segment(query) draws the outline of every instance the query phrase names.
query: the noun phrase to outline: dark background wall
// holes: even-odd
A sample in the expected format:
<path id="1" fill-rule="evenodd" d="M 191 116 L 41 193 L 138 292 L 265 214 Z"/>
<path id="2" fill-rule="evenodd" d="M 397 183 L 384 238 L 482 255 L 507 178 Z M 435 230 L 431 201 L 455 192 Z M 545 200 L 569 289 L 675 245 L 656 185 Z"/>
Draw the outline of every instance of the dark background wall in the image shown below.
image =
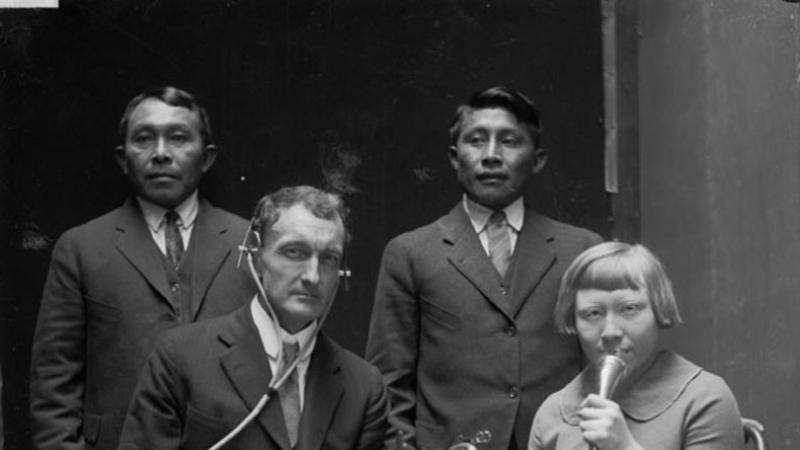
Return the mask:
<path id="1" fill-rule="evenodd" d="M 738 399 L 742 412 L 765 423 L 770 449 L 800 449 L 800 328 L 797 324 L 800 317 L 800 87 L 800 4 L 780 1 L 748 1 L 640 0 L 638 35 L 641 239 L 661 256 L 671 274 L 686 323 L 670 336 L 673 345 L 684 355 L 726 378 Z"/>
<path id="2" fill-rule="evenodd" d="M 552 151 L 548 171 L 528 193 L 528 199 L 549 215 L 610 235 L 610 203 L 603 189 L 602 72 L 599 3 L 582 0 L 457 1 L 251 0 L 204 1 L 62 0 L 59 10 L 0 11 L 0 226 L 3 395 L 7 449 L 27 448 L 27 376 L 31 338 L 52 242 L 65 230 L 120 205 L 128 191 L 112 158 L 118 120 L 127 101 L 142 89 L 170 83 L 195 93 L 208 108 L 217 141 L 223 152 L 200 190 L 216 204 L 246 217 L 259 196 L 283 185 L 305 183 L 344 189 L 353 212 L 352 229 L 355 238 L 348 257 L 354 275 L 348 292 L 341 292 L 325 328 L 340 342 L 359 353 L 363 351 L 376 273 L 383 245 L 394 235 L 435 219 L 454 205 L 460 194 L 446 159 L 448 125 L 455 107 L 475 90 L 498 84 L 516 87 L 535 99 L 543 114 L 545 147 Z"/>

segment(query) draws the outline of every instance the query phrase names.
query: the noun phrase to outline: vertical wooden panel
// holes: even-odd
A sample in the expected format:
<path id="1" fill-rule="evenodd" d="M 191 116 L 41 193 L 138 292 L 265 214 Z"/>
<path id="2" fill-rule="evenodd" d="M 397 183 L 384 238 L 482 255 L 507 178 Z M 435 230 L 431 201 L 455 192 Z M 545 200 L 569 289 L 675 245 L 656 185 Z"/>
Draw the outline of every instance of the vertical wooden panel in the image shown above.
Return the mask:
<path id="1" fill-rule="evenodd" d="M 798 448 L 800 444 L 800 389 L 800 357 L 799 296 L 800 238 L 800 18 L 797 4 L 735 0 L 715 2 L 643 0 L 639 5 L 641 37 L 639 50 L 641 165 L 641 221 L 643 241 L 661 256 L 673 278 L 686 324 L 670 336 L 670 342 L 689 358 L 725 377 L 738 397 L 743 413 L 765 422 L 771 448 Z"/>
<path id="2" fill-rule="evenodd" d="M 614 26 L 604 30 L 604 46 L 613 46 L 615 56 L 614 60 L 604 59 L 604 74 L 614 73 L 613 93 L 607 88 L 605 94 L 605 104 L 613 103 L 616 118 L 613 125 L 616 136 L 613 141 L 616 146 L 615 151 L 609 149 L 609 140 L 606 138 L 606 180 L 610 177 L 610 170 L 615 173 L 615 190 L 609 189 L 608 182 L 606 188 L 610 196 L 612 212 L 612 236 L 623 241 L 636 242 L 640 240 L 641 232 L 639 197 L 639 174 L 638 42 L 638 2 L 629 0 L 613 1 L 613 11 L 608 11 L 615 18 Z M 606 117 L 606 133 L 611 128 Z"/>

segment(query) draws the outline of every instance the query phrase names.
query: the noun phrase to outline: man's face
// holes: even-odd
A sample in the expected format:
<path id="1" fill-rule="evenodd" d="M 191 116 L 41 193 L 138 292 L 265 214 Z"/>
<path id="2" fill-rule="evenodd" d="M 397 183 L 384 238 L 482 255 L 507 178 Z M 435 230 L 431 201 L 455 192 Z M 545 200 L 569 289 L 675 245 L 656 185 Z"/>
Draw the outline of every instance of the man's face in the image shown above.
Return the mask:
<path id="1" fill-rule="evenodd" d="M 487 108 L 472 111 L 467 113 L 462 123 L 456 145 L 450 148 L 449 157 L 463 190 L 473 201 L 493 209 L 502 209 L 522 195 L 524 187 L 531 176 L 541 171 L 546 161 L 545 150 L 536 149 L 528 130 L 508 111 L 502 108 Z"/>
<path id="2" fill-rule="evenodd" d="M 212 165 L 216 156 L 216 150 L 212 145 L 205 146 L 202 140 L 200 119 L 196 113 L 186 108 L 171 106 L 157 99 L 149 98 L 141 102 L 132 112 L 129 118 L 125 143 L 116 149 L 116 158 L 123 172 L 128 178 L 136 194 L 142 198 L 165 208 L 171 209 L 177 206 L 189 196 L 198 186 L 202 176 Z"/>
<path id="3" fill-rule="evenodd" d="M 575 315 L 576 330 L 583 352 L 590 361 L 597 361 L 601 356 L 614 353 L 626 362 L 629 376 L 638 374 L 647 367 L 657 353 L 659 338 L 659 330 L 651 304 L 644 289 L 623 289 L 611 291 L 595 289 L 583 289 L 576 292 Z"/>
<path id="4" fill-rule="evenodd" d="M 269 301 L 275 312 L 282 327 L 292 333 L 299 331 L 311 322 L 319 318 L 335 295 L 339 280 L 339 270 L 344 248 L 345 234 L 344 226 L 340 219 L 328 220 L 316 217 L 304 205 L 298 204 L 280 211 L 279 219 L 266 237 L 261 251 L 259 268 L 263 285 Z"/>

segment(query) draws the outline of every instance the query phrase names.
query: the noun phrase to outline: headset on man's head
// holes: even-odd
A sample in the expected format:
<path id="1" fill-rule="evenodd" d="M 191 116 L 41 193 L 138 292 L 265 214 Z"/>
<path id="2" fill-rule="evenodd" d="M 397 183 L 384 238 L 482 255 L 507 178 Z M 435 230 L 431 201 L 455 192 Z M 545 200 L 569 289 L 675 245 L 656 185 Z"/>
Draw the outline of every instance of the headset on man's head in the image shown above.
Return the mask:
<path id="1" fill-rule="evenodd" d="M 253 217 L 250 221 L 242 242 L 238 247 L 239 252 L 236 267 L 241 269 L 241 262 L 243 258 L 248 258 L 251 265 L 253 256 L 260 251 L 262 243 L 260 234 L 258 230 L 254 229 L 254 224 L 258 217 Z M 349 279 L 352 273 L 344 259 L 342 265 L 338 272 L 340 277 L 344 277 L 344 290 L 349 293 Z M 258 283 L 261 281 L 257 279 L 256 282 Z"/>

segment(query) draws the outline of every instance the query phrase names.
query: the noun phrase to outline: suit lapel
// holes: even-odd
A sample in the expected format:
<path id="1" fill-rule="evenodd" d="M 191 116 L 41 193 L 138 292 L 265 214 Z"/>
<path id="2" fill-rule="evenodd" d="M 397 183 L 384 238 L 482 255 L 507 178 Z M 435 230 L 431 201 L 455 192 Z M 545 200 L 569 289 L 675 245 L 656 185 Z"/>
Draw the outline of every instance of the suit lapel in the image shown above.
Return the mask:
<path id="1" fill-rule="evenodd" d="M 335 357 L 332 345 L 323 334 L 319 334 L 311 358 L 308 370 L 304 404 L 299 429 L 298 441 L 296 446 L 296 450 L 316 450 L 321 448 L 328 429 L 343 392 L 343 385 L 340 375 L 341 371 L 339 363 Z"/>
<path id="2" fill-rule="evenodd" d="M 512 266 L 509 297 L 513 310 L 511 314 L 515 317 L 530 294 L 557 259 L 552 245 L 555 238 L 543 218 L 539 215 L 532 211 L 526 210 L 526 216 L 515 247 Z"/>
<path id="3" fill-rule="evenodd" d="M 120 209 L 116 226 L 118 233 L 117 247 L 126 258 L 157 292 L 175 309 L 178 306 L 174 304 L 164 269 L 163 257 L 153 239 L 138 205 L 134 199 L 130 197 Z"/>
<path id="4" fill-rule="evenodd" d="M 228 232 L 227 224 L 220 220 L 212 206 L 206 201 L 201 198 L 196 220 L 192 232 L 190 244 L 194 252 L 194 262 L 192 280 L 192 291 L 193 295 L 192 306 L 192 318 L 195 320 L 211 283 L 230 254 L 231 248 L 220 235 Z"/>
<path id="5" fill-rule="evenodd" d="M 445 242 L 453 246 L 448 259 L 455 267 L 465 277 L 496 307 L 505 315 L 509 316 L 508 301 L 502 291 L 494 267 L 486 254 L 474 229 L 461 203 L 458 203 L 454 209 L 448 215 L 441 219 L 441 223 Z"/>
<path id="6" fill-rule="evenodd" d="M 269 362 L 250 312 L 249 302 L 245 307 L 240 308 L 233 316 L 227 327 L 220 331 L 219 339 L 230 347 L 220 356 L 220 362 L 225 374 L 237 393 L 248 409 L 252 411 L 258 402 L 267 391 L 268 384 L 272 376 L 270 369 Z M 284 450 L 290 450 L 289 440 L 278 396 L 275 392 L 257 418 L 257 420 L 277 446 Z"/>

